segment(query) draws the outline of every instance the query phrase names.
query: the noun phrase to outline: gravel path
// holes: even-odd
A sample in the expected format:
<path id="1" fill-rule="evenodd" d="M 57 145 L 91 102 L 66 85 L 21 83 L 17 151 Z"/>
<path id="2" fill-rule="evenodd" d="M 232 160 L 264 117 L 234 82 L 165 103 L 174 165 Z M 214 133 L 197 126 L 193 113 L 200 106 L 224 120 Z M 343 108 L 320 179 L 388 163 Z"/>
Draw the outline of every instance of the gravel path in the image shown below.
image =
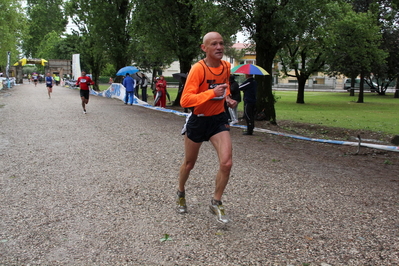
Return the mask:
<path id="1" fill-rule="evenodd" d="M 86 115 L 82 113 L 78 91 L 55 86 L 52 99 L 48 99 L 46 89 L 43 84 L 36 86 L 25 84 L 0 93 L 0 265 L 304 265 L 399 265 L 399 154 L 375 152 L 356 156 L 347 153 L 357 149 L 297 140 L 261 133 L 250 136 L 241 136 L 241 130 L 233 128 L 234 166 L 224 199 L 225 208 L 234 222 L 227 226 L 220 225 L 208 211 L 208 204 L 212 195 L 217 163 L 216 155 L 210 143 L 204 143 L 196 167 L 193 171 L 187 187 L 188 215 L 178 215 L 174 209 L 174 197 L 177 184 L 178 168 L 183 157 L 183 138 L 179 133 L 184 121 L 183 117 L 135 106 L 126 106 L 121 101 L 91 96 Z M 160 242 L 166 233 L 171 241 Z"/>

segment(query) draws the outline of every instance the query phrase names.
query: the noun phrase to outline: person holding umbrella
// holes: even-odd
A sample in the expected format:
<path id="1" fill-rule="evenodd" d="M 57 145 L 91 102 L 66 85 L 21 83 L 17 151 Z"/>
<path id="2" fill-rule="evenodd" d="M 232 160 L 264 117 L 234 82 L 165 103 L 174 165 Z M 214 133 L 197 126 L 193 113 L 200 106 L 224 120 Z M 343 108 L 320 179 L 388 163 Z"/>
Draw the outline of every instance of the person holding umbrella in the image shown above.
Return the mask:
<path id="1" fill-rule="evenodd" d="M 243 135 L 252 135 L 253 133 L 255 120 L 256 108 L 256 97 L 257 83 L 252 74 L 246 74 L 246 81 L 239 86 L 240 90 L 244 91 L 244 117 L 246 121 L 247 125 L 247 129 L 248 130 L 244 131 Z"/>
<path id="2" fill-rule="evenodd" d="M 182 131 L 184 135 L 185 156 L 179 172 L 178 190 L 176 197 L 177 211 L 180 213 L 187 213 L 187 207 L 185 197 L 185 186 L 191 171 L 195 165 L 202 142 L 206 141 L 210 141 L 217 152 L 219 163 L 219 169 L 216 176 L 216 186 L 209 207 L 211 212 L 217 217 L 217 221 L 224 223 L 228 223 L 229 221 L 222 203 L 221 199 L 228 182 L 232 164 L 232 144 L 229 130 L 230 128 L 224 107 L 225 100 L 229 107 L 233 108 L 237 105 L 236 101 L 230 98 L 229 80 L 230 72 L 230 63 L 221 59 L 224 54 L 224 42 L 222 36 L 216 32 L 209 32 L 203 38 L 203 43 L 200 48 L 206 53 L 206 57 L 193 65 L 188 76 L 181 98 L 181 106 L 184 108 L 194 108 L 188 117 Z"/>
<path id="3" fill-rule="evenodd" d="M 136 85 L 136 80 L 131 77 L 129 73 L 126 73 L 126 75 L 123 81 L 123 85 L 126 89 L 126 93 L 124 101 L 125 103 L 126 104 L 130 103 L 128 104 L 132 105 L 134 101 L 134 92 Z"/>
<path id="4" fill-rule="evenodd" d="M 270 75 L 267 71 L 261 67 L 257 65 L 251 64 L 242 64 L 234 67 L 231 71 L 233 73 L 237 73 L 246 74 L 246 81 L 239 86 L 240 90 L 244 91 L 244 117 L 247 123 L 247 130 L 242 135 L 253 135 L 254 126 L 256 111 L 256 96 L 257 84 L 252 75 Z"/>

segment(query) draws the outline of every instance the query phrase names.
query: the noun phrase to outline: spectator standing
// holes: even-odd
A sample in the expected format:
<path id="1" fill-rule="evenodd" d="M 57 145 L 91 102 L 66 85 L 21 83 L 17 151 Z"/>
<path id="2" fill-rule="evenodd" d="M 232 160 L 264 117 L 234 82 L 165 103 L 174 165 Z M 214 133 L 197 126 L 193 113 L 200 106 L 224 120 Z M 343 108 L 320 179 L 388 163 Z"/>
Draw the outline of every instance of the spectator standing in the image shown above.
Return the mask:
<path id="1" fill-rule="evenodd" d="M 246 121 L 247 125 L 247 129 L 248 130 L 244 131 L 243 135 L 252 135 L 253 133 L 254 125 L 255 121 L 256 103 L 256 97 L 257 83 L 253 77 L 253 75 L 248 75 L 247 73 L 246 77 L 246 81 L 239 86 L 240 90 L 244 91 L 244 117 Z"/>
<path id="2" fill-rule="evenodd" d="M 151 85 L 151 89 L 153 94 L 154 99 L 155 99 L 156 93 L 156 83 L 158 82 L 159 78 L 160 77 L 155 77 L 154 76 L 153 81 Z"/>
<path id="3" fill-rule="evenodd" d="M 164 80 L 164 76 L 160 76 L 158 80 L 157 79 L 156 88 L 157 93 L 161 93 L 160 99 L 159 100 L 156 104 L 155 106 L 166 107 L 166 91 L 167 83 L 165 79 Z"/>
<path id="4" fill-rule="evenodd" d="M 60 76 L 59 75 L 55 75 L 54 80 L 57 87 L 60 83 Z"/>
<path id="5" fill-rule="evenodd" d="M 184 90 L 185 85 L 187 78 L 188 77 L 181 77 L 181 80 L 179 86 L 178 93 L 182 94 Z M 189 108 L 184 108 L 184 112 L 186 113 L 189 113 Z"/>
<path id="6" fill-rule="evenodd" d="M 143 73 L 142 72 L 141 81 L 141 86 L 142 96 L 142 100 L 145 102 L 147 102 L 147 92 L 148 80 L 145 74 Z"/>
<path id="7" fill-rule="evenodd" d="M 134 95 L 136 84 L 136 80 L 131 77 L 130 78 L 130 74 L 126 74 L 126 76 L 123 81 L 123 85 L 126 89 L 126 93 L 125 100 L 124 99 L 125 104 L 129 104 L 132 105 L 134 101 Z"/>
<path id="8" fill-rule="evenodd" d="M 135 85 L 134 95 L 138 98 L 139 98 L 139 90 L 141 82 L 141 77 L 137 74 L 139 73 L 135 73 L 133 78 L 134 78 L 136 82 Z"/>
<path id="9" fill-rule="evenodd" d="M 230 80 L 229 78 L 230 84 L 230 86 L 231 98 L 237 102 L 237 106 L 228 109 L 230 114 L 232 124 L 237 124 L 238 122 L 238 115 L 237 111 L 238 105 L 241 101 L 241 94 L 238 83 L 236 82 L 235 77 L 234 75 L 230 75 Z"/>

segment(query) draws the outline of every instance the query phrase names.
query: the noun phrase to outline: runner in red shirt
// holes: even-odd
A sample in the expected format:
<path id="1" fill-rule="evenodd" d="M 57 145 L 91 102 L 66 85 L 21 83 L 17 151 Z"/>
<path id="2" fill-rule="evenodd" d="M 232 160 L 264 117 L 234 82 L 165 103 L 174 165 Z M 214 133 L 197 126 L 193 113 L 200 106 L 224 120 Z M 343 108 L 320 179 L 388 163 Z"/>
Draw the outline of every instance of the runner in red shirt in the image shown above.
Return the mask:
<path id="1" fill-rule="evenodd" d="M 82 76 L 77 79 L 76 85 L 80 87 L 80 96 L 82 101 L 83 113 L 86 114 L 86 104 L 88 104 L 89 100 L 90 89 L 89 85 L 94 85 L 94 83 L 90 77 L 88 76 L 86 76 L 86 72 L 84 71 L 81 72 Z"/>

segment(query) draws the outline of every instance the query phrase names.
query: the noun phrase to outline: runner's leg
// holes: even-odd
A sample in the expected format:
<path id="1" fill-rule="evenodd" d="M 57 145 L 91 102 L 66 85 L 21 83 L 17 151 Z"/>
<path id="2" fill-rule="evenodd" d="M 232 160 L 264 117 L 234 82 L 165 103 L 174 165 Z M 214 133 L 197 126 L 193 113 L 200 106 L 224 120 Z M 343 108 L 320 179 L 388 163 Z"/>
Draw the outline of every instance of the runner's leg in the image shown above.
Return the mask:
<path id="1" fill-rule="evenodd" d="M 186 181 L 187 181 L 191 170 L 193 169 L 197 159 L 201 145 L 203 143 L 198 143 L 194 142 L 187 137 L 187 135 L 185 135 L 185 155 L 184 160 L 180 168 L 179 175 L 179 182 L 178 189 L 181 193 L 185 191 L 185 187 Z"/>
<path id="2" fill-rule="evenodd" d="M 82 96 L 81 98 L 82 102 L 82 106 L 84 111 L 86 110 L 85 107 L 86 101 L 85 97 Z"/>
<path id="3" fill-rule="evenodd" d="M 211 137 L 210 140 L 213 145 L 216 149 L 219 160 L 219 168 L 218 172 L 216 176 L 215 185 L 214 199 L 220 201 L 221 201 L 222 196 L 229 179 L 230 173 L 232 166 L 232 146 L 231 139 L 229 131 L 223 131 Z"/>

